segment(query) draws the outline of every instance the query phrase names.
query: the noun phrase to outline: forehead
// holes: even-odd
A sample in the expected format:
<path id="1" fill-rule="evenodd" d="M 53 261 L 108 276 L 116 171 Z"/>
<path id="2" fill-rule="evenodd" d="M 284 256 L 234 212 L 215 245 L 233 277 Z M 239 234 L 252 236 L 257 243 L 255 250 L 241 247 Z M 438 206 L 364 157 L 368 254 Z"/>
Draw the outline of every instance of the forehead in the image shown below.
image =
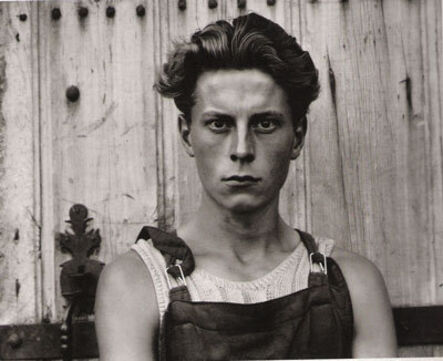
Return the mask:
<path id="1" fill-rule="evenodd" d="M 274 80 L 271 75 L 257 69 L 235 70 L 224 70 L 206 71 L 197 79 L 195 94 L 195 107 L 203 111 L 209 108 L 232 112 L 247 112 L 275 110 L 282 112 L 288 111 L 288 107 L 285 94 L 283 90 Z"/>

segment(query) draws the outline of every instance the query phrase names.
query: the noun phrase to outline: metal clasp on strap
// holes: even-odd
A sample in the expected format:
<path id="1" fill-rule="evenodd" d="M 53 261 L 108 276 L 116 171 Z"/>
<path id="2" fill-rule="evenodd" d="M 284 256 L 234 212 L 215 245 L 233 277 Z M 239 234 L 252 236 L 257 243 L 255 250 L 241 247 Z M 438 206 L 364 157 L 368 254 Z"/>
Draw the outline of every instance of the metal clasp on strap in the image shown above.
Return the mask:
<path id="1" fill-rule="evenodd" d="M 171 265 L 165 268 L 166 278 L 169 289 L 173 288 L 172 287 L 169 279 L 170 275 L 168 271 L 170 269 L 176 267 L 178 268 L 180 273 L 180 277 L 177 277 L 177 280 L 182 282 L 182 285 L 187 286 L 187 285 L 184 274 L 182 268 L 180 264 L 174 264 L 176 265 Z"/>
<path id="2" fill-rule="evenodd" d="M 321 262 L 317 262 L 322 272 L 326 275 L 327 275 L 327 258 L 325 254 L 318 252 L 316 252 L 323 256 L 323 265 Z M 310 270 L 311 272 L 315 272 L 313 268 L 314 260 L 313 262 L 313 257 L 315 253 L 311 253 L 309 254 Z"/>

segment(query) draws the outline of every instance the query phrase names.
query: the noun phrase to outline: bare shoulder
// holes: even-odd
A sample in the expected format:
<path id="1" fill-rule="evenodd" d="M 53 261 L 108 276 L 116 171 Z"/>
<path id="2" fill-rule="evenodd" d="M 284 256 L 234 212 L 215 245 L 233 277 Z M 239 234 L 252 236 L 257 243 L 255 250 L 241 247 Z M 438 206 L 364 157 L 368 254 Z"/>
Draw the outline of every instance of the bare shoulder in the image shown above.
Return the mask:
<path id="1" fill-rule="evenodd" d="M 383 277 L 381 273 L 374 263 L 362 256 L 338 247 L 335 247 L 331 256 L 337 263 L 341 269 L 349 290 L 352 304 L 354 320 L 355 335 L 353 347 L 353 357 L 395 357 L 397 352 L 397 346 L 391 305 Z"/>
<path id="2" fill-rule="evenodd" d="M 155 350 L 154 341 L 159 322 L 159 313 L 152 278 L 143 262 L 135 252 L 130 250 L 106 265 L 100 277 L 96 295 L 95 311 L 96 317 L 95 321 L 101 360 L 115 360 L 119 359 L 134 360 L 147 360 L 152 359 Z"/>
<path id="3" fill-rule="evenodd" d="M 355 314 L 358 310 L 361 304 L 365 305 L 369 303 L 376 304 L 383 303 L 384 308 L 388 306 L 389 301 L 383 276 L 375 264 L 366 258 L 353 252 L 337 247 L 332 252 L 331 256 L 338 264 L 343 274 L 350 292 L 351 297 L 354 310 L 354 317 L 357 321 L 361 315 Z M 363 313 L 366 313 L 370 310 L 367 310 Z"/>
<path id="4" fill-rule="evenodd" d="M 136 253 L 135 251 L 130 250 L 127 252 L 118 256 L 111 262 L 105 266 L 99 280 L 98 293 L 102 292 L 109 293 L 115 293 L 119 295 L 119 299 L 124 298 L 124 295 L 130 295 L 127 300 L 129 302 L 136 302 L 142 300 L 146 301 L 145 297 L 150 296 L 155 297 L 155 292 L 151 276 L 149 272 L 141 259 Z"/>
<path id="5" fill-rule="evenodd" d="M 377 266 L 371 261 L 365 257 L 358 254 L 339 247 L 334 247 L 331 256 L 339 265 L 347 282 L 352 282 L 364 283 L 370 280 L 375 283 L 384 286 L 384 280 Z"/>
<path id="6" fill-rule="evenodd" d="M 115 259 L 105 266 L 104 271 L 108 273 L 110 272 L 118 274 L 121 276 L 130 276 L 134 272 L 139 275 L 145 274 L 149 274 L 146 269 L 146 267 L 140 257 L 136 252 L 132 250 L 128 250 L 128 251 L 116 257 Z"/>

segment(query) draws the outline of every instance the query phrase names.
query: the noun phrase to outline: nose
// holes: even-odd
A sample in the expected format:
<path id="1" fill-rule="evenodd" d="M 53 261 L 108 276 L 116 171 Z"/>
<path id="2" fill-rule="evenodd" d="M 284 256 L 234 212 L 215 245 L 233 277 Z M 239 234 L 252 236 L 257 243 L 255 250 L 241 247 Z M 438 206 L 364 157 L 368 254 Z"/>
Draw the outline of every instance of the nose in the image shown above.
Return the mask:
<path id="1" fill-rule="evenodd" d="M 243 126 L 239 125 L 234 133 L 234 137 L 230 157 L 232 161 L 238 161 L 236 160 L 247 162 L 252 162 L 255 158 L 255 148 L 253 136 L 250 132 L 247 126 Z"/>

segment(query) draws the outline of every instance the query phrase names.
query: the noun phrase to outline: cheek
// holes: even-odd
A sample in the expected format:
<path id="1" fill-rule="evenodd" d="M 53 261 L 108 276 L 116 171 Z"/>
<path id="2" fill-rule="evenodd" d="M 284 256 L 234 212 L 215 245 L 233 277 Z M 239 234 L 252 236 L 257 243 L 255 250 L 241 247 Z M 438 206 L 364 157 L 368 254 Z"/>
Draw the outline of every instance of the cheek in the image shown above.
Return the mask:
<path id="1" fill-rule="evenodd" d="M 285 180 L 288 172 L 290 161 L 291 160 L 286 153 L 284 155 L 283 153 L 279 156 L 275 156 L 278 158 L 274 158 L 274 160 L 272 164 L 271 171 L 274 176 L 275 177 L 279 179 L 279 183 L 283 183 Z"/>
<path id="2" fill-rule="evenodd" d="M 268 161 L 274 164 L 280 166 L 286 163 L 291 157 L 292 153 L 293 137 L 286 137 L 284 138 L 275 139 L 275 141 L 271 142 L 266 145 L 266 150 Z"/>
<path id="3" fill-rule="evenodd" d="M 198 172 L 202 181 L 206 178 L 210 178 L 216 176 L 217 166 L 221 164 L 222 151 L 221 146 L 211 141 L 201 142 L 201 141 L 193 145 L 195 159 Z"/>
<path id="4" fill-rule="evenodd" d="M 292 151 L 292 142 L 286 141 L 280 143 L 270 144 L 267 150 L 266 160 L 268 172 L 268 175 L 273 178 L 276 182 L 280 183 L 284 183 L 287 175 L 291 159 Z"/>
<path id="5" fill-rule="evenodd" d="M 214 162 L 211 162 L 210 149 L 200 148 L 194 150 L 194 152 L 197 169 L 200 175 L 200 177 L 209 175 L 212 173 L 212 169 L 211 164 Z"/>

